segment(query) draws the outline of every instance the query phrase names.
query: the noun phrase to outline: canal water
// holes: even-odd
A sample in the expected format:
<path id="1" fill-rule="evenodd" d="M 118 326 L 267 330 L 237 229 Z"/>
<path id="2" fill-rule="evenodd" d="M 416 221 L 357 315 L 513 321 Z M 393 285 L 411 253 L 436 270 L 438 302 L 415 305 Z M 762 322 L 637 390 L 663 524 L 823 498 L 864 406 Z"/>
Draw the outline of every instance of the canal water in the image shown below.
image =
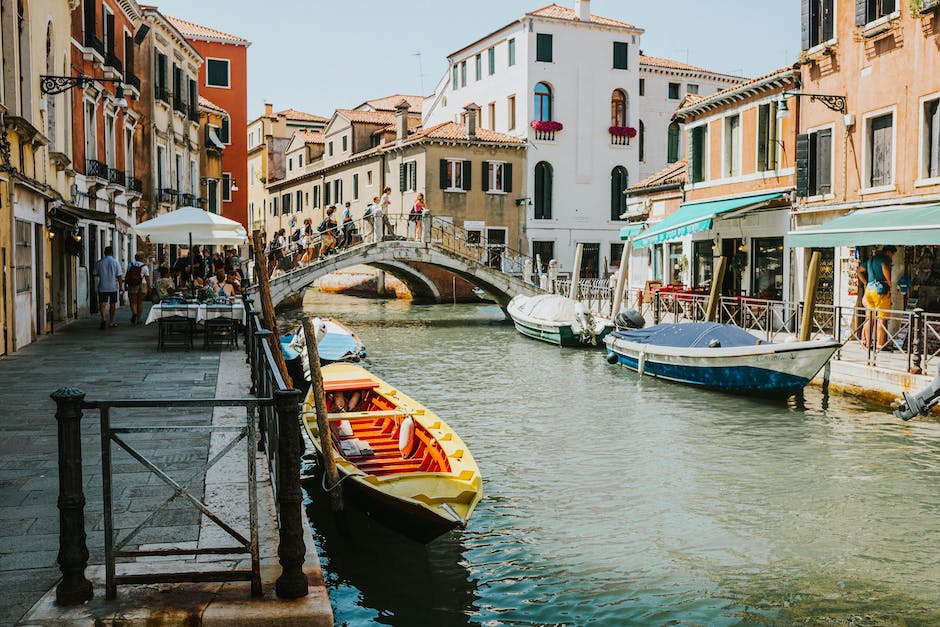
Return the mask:
<path id="1" fill-rule="evenodd" d="M 648 379 L 607 364 L 600 351 L 561 349 L 524 338 L 506 323 L 495 305 L 421 306 L 405 301 L 372 301 L 309 291 L 303 309 L 310 314 L 333 315 L 354 327 L 368 348 L 367 367 L 441 415 L 469 445 L 483 473 L 485 495 L 466 530 L 451 533 L 425 547 L 409 541 L 354 511 L 339 523 L 333 519 L 317 481 L 308 482 L 308 509 L 338 625 L 448 626 L 453 625 L 940 625 L 940 424 L 925 421 L 899 422 L 883 409 L 847 398 L 826 399 L 812 387 L 801 400 L 776 401 L 728 396 Z M 298 309 L 282 317 L 284 325 L 301 315 Z"/>

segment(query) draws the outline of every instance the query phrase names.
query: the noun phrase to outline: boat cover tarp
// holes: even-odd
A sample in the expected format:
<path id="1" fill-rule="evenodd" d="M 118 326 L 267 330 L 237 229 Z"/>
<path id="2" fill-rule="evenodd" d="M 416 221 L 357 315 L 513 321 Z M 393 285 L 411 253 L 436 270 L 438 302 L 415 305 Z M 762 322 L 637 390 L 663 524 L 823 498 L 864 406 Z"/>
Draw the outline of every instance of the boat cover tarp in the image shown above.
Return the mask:
<path id="1" fill-rule="evenodd" d="M 563 324 L 572 324 L 575 320 L 576 314 L 575 307 L 576 301 L 561 295 L 548 294 L 529 297 L 519 296 L 513 298 L 518 307 L 518 312 L 524 316 L 532 319 Z"/>
<path id="2" fill-rule="evenodd" d="M 630 342 L 660 346 L 696 348 L 707 348 L 712 340 L 717 340 L 721 347 L 755 346 L 759 339 L 736 325 L 702 322 L 675 324 L 661 324 L 642 329 L 623 331 L 615 331 L 612 335 L 617 338 Z"/>

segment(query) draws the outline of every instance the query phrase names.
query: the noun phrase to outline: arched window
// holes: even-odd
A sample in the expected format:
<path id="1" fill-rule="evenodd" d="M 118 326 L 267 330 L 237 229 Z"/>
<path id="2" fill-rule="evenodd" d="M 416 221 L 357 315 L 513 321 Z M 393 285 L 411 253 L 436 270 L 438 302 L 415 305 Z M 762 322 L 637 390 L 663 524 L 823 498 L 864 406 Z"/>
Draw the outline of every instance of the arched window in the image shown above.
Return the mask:
<path id="1" fill-rule="evenodd" d="M 552 91 L 550 85 L 540 82 L 535 85 L 534 92 L 534 106 L 535 120 L 544 121 L 549 121 L 553 119 L 553 112 Z"/>
<path id="2" fill-rule="evenodd" d="M 549 163 L 542 161 L 535 166 L 535 186 L 534 219 L 552 219 L 552 190 L 553 168 Z"/>
<path id="3" fill-rule="evenodd" d="M 629 185 L 629 180 L 628 173 L 625 167 L 621 166 L 615 166 L 611 173 L 611 210 L 610 217 L 612 221 L 618 221 L 622 219 L 620 216 L 626 211 L 626 197 L 624 193 Z"/>
<path id="4" fill-rule="evenodd" d="M 639 161 L 645 161 L 645 125 L 641 119 L 638 124 L 638 143 Z"/>
<path id="5" fill-rule="evenodd" d="M 627 97 L 625 92 L 619 88 L 613 91 L 611 99 L 611 126 L 627 126 Z"/>
<path id="6" fill-rule="evenodd" d="M 674 163 L 679 160 L 680 127 L 678 123 L 674 122 L 668 126 L 667 157 L 667 163 Z"/>

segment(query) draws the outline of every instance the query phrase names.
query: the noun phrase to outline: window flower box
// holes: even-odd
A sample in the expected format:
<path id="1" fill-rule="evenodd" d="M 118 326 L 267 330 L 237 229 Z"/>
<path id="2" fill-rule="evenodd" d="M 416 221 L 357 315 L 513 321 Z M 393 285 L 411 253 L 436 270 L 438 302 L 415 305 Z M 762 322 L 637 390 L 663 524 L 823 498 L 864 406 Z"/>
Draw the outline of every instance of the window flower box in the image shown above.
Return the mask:
<path id="1" fill-rule="evenodd" d="M 638 132 L 636 128 L 627 126 L 611 126 L 608 130 L 611 137 L 611 143 L 615 145 L 629 145 L 631 139 L 637 136 Z"/>
<path id="2" fill-rule="evenodd" d="M 535 130 L 537 140 L 541 140 L 550 141 L 554 140 L 554 134 L 559 131 L 563 130 L 563 124 L 560 122 L 552 120 L 535 120 L 530 123 L 530 127 Z"/>

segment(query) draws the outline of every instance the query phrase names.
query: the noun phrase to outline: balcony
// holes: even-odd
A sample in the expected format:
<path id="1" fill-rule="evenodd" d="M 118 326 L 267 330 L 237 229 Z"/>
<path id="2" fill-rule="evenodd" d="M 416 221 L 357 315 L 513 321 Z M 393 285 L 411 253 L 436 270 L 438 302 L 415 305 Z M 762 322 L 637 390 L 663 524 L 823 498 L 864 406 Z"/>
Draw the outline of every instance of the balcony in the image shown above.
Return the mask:
<path id="1" fill-rule="evenodd" d="M 92 61 L 96 56 L 103 61 L 105 54 L 103 41 L 96 36 L 95 25 L 93 22 L 90 26 L 86 24 L 84 42 L 83 58 L 87 61 Z"/>
<path id="2" fill-rule="evenodd" d="M 141 82 L 139 77 L 129 72 L 125 76 L 125 80 L 124 80 L 126 87 L 135 90 L 137 95 L 139 96 L 141 87 Z"/>
<path id="3" fill-rule="evenodd" d="M 120 79 L 123 75 L 123 63 L 115 56 L 113 52 L 108 52 L 103 65 L 103 72 L 106 78 Z"/>
<path id="4" fill-rule="evenodd" d="M 530 123 L 530 127 L 535 131 L 535 139 L 539 141 L 555 141 L 555 134 L 563 129 L 563 124 L 560 122 L 552 120 L 535 120 Z"/>
<path id="5" fill-rule="evenodd" d="M 171 204 L 175 203 L 178 195 L 178 191 L 174 189 L 170 188 L 163 188 L 158 191 L 158 202 L 162 203 Z"/>
<path id="6" fill-rule="evenodd" d="M 198 105 L 192 103 L 189 108 L 188 114 L 189 120 L 193 122 L 198 123 L 200 119 L 200 115 Z"/>
<path id="7" fill-rule="evenodd" d="M 87 178 L 94 179 L 98 179 L 102 182 L 108 181 L 108 167 L 102 162 L 92 159 L 87 159 L 86 162 L 85 174 Z"/>
<path id="8" fill-rule="evenodd" d="M 142 182 L 140 179 L 133 177 L 130 172 L 126 172 L 125 175 L 126 187 L 128 192 L 138 194 L 142 194 Z"/>
<path id="9" fill-rule="evenodd" d="M 108 168 L 108 182 L 109 186 L 114 186 L 124 188 L 125 186 L 125 173 L 122 171 L 115 168 Z"/>
<path id="10" fill-rule="evenodd" d="M 181 195 L 180 200 L 180 206 L 196 206 L 196 196 L 190 193 L 186 193 Z"/>
<path id="11" fill-rule="evenodd" d="M 154 91 L 156 99 L 165 103 L 168 104 L 170 103 L 170 95 L 169 91 L 166 86 L 161 85 L 155 83 Z"/>
<path id="12" fill-rule="evenodd" d="M 637 131 L 635 128 L 627 126 L 611 126 L 608 130 L 611 141 L 611 145 L 624 146 L 629 146 L 632 138 L 636 137 Z"/>
<path id="13" fill-rule="evenodd" d="M 173 100 L 173 107 L 174 111 L 179 112 L 186 115 L 187 111 L 187 105 L 185 101 L 180 97 L 178 95 L 174 95 Z"/>

